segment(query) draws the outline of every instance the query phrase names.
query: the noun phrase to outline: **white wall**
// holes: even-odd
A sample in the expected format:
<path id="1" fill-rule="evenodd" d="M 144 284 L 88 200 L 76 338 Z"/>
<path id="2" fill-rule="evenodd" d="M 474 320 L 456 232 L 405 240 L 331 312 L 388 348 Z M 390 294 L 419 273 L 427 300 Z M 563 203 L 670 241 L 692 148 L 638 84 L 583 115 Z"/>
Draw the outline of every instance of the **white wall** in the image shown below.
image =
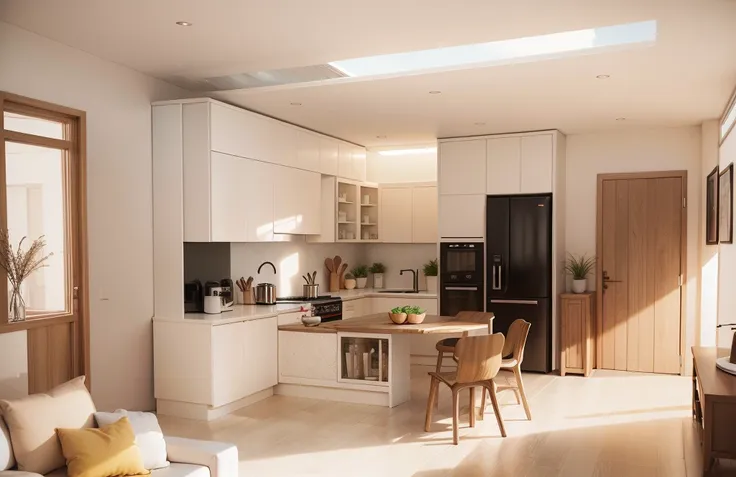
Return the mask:
<path id="1" fill-rule="evenodd" d="M 701 198 L 699 224 L 698 228 L 699 232 L 698 242 L 700 266 L 698 270 L 700 275 L 700 287 L 699 322 L 696 327 L 694 339 L 694 343 L 704 346 L 716 346 L 716 330 L 718 306 L 718 262 L 719 258 L 718 245 L 706 245 L 705 223 L 706 217 L 706 180 L 708 175 L 718 164 L 719 122 L 715 120 L 703 122 L 701 129 Z"/>
<path id="2" fill-rule="evenodd" d="M 153 311 L 151 154 L 151 101 L 187 96 L 184 91 L 116 64 L 105 61 L 0 21 L 0 90 L 6 91 L 87 111 L 88 235 L 89 239 L 91 336 L 92 394 L 99 409 L 153 409 L 152 342 L 151 318 Z"/>
<path id="3" fill-rule="evenodd" d="M 422 270 L 423 265 L 430 260 L 437 258 L 437 245 L 433 244 L 369 244 L 367 248 L 367 263 L 381 262 L 388 268 L 384 277 L 384 288 L 391 289 L 405 289 L 412 288 L 412 273 L 400 274 L 400 269 L 419 269 L 419 281 L 420 289 L 426 289 L 426 283 Z M 369 286 L 373 283 L 369 279 Z"/>
<path id="4" fill-rule="evenodd" d="M 736 323 L 736 295 L 734 287 L 736 280 L 736 244 L 719 244 L 719 262 L 718 269 L 719 273 L 718 288 L 718 323 Z M 720 147 L 719 156 L 720 169 L 724 170 L 729 164 L 736 162 L 736 130 L 733 130 Z M 730 348 L 733 332 L 729 326 L 719 329 L 717 340 L 718 346 Z"/>
<path id="5" fill-rule="evenodd" d="M 348 263 L 348 272 L 355 266 L 367 263 L 365 256 L 365 244 L 328 244 L 306 243 L 303 237 L 297 237 L 295 242 L 267 243 L 231 243 L 231 272 L 234 278 L 254 276 L 254 284 L 261 282 L 274 283 L 277 287 L 277 297 L 302 295 L 303 275 L 317 270 L 317 281 L 320 285 L 320 294 L 329 292 L 329 276 L 324 263 L 326 258 L 340 255 L 344 263 Z M 259 276 L 256 271 L 263 261 L 271 261 L 278 271 L 274 277 L 271 267 L 264 266 Z"/>
<path id="6" fill-rule="evenodd" d="M 415 154 L 399 156 L 381 156 L 376 148 L 367 151 L 366 177 L 368 182 L 385 183 L 410 182 L 437 182 L 437 152 Z M 391 149 L 423 148 L 435 148 L 436 144 L 414 146 L 397 146 Z"/>
<path id="7" fill-rule="evenodd" d="M 16 331 L 18 332 L 0 334 L 0 399 L 12 399 L 28 395 L 28 375 L 27 352 L 27 331 Z"/>
<path id="8" fill-rule="evenodd" d="M 571 135 L 567 137 L 567 152 L 566 243 L 568 252 L 596 254 L 596 228 L 597 174 L 602 173 L 654 171 L 671 170 L 688 170 L 687 259 L 688 280 L 685 286 L 683 305 L 686 322 L 686 352 L 683 357 L 688 373 L 692 361 L 689 357 L 690 347 L 694 342 L 698 313 L 699 251 L 699 223 L 701 192 L 701 132 L 699 127 L 640 129 L 618 132 Z M 594 284 L 591 278 L 589 285 L 593 288 Z"/>

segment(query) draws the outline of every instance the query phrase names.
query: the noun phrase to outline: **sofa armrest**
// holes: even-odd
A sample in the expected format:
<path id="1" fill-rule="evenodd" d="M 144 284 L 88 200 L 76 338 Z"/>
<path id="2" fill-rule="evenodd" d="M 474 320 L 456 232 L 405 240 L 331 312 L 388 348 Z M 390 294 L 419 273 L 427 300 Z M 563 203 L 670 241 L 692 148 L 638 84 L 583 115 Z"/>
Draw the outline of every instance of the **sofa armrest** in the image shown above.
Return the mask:
<path id="1" fill-rule="evenodd" d="M 189 439 L 185 438 L 165 436 L 168 460 L 172 462 L 200 465 L 208 467 L 212 477 L 237 477 L 239 464 L 237 447 L 232 444 L 220 442 Z"/>

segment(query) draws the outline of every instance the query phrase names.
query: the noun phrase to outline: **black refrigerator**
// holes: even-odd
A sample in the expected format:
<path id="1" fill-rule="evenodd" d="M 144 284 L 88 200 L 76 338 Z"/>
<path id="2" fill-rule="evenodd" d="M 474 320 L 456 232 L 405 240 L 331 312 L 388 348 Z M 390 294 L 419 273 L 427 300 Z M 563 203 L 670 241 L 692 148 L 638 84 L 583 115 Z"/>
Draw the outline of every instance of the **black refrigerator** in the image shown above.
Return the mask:
<path id="1" fill-rule="evenodd" d="M 519 317 L 531 323 L 521 370 L 547 373 L 551 371 L 552 315 L 552 195 L 547 194 L 520 196 L 487 196 L 486 242 L 487 278 L 486 310 L 495 314 L 493 330 L 506 335 L 511 323 Z"/>

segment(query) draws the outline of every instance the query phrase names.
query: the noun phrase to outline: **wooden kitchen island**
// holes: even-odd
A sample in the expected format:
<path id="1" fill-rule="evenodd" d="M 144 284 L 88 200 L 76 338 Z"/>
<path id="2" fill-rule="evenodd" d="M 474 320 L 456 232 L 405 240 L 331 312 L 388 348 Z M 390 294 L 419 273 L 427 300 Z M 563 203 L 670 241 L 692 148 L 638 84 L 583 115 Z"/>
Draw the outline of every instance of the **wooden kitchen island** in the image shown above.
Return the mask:
<path id="1" fill-rule="evenodd" d="M 394 407 L 410 400 L 410 342 L 412 336 L 455 333 L 487 333 L 488 324 L 460 321 L 453 317 L 428 315 L 423 323 L 415 325 L 397 325 L 391 322 L 386 312 L 340 321 L 325 323 L 315 327 L 306 327 L 300 323 L 287 324 L 279 326 L 279 384 L 275 390 L 276 394 Z"/>

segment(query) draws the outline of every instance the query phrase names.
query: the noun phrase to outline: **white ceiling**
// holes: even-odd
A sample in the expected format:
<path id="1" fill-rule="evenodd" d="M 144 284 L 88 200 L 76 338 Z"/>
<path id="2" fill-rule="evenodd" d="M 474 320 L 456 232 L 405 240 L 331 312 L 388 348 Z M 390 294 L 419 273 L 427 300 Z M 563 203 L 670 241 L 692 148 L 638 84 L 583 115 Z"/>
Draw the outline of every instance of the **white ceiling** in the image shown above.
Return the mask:
<path id="1" fill-rule="evenodd" d="M 736 0 L 518 0 L 511 2 L 496 0 L 339 0 L 135 0 L 1 0 L 0 19 L 164 80 L 179 76 L 214 76 L 318 64 L 340 59 L 522 37 L 653 19 L 659 21 L 656 46 L 536 62 L 377 80 L 215 93 L 214 97 L 368 146 L 421 143 L 440 137 L 558 128 L 568 133 L 615 128 L 689 125 L 719 116 L 736 80 Z M 195 24 L 191 27 L 175 26 L 180 19 Z M 600 73 L 612 76 L 605 81 L 594 78 Z M 429 95 L 429 90 L 440 90 L 443 94 Z"/>

